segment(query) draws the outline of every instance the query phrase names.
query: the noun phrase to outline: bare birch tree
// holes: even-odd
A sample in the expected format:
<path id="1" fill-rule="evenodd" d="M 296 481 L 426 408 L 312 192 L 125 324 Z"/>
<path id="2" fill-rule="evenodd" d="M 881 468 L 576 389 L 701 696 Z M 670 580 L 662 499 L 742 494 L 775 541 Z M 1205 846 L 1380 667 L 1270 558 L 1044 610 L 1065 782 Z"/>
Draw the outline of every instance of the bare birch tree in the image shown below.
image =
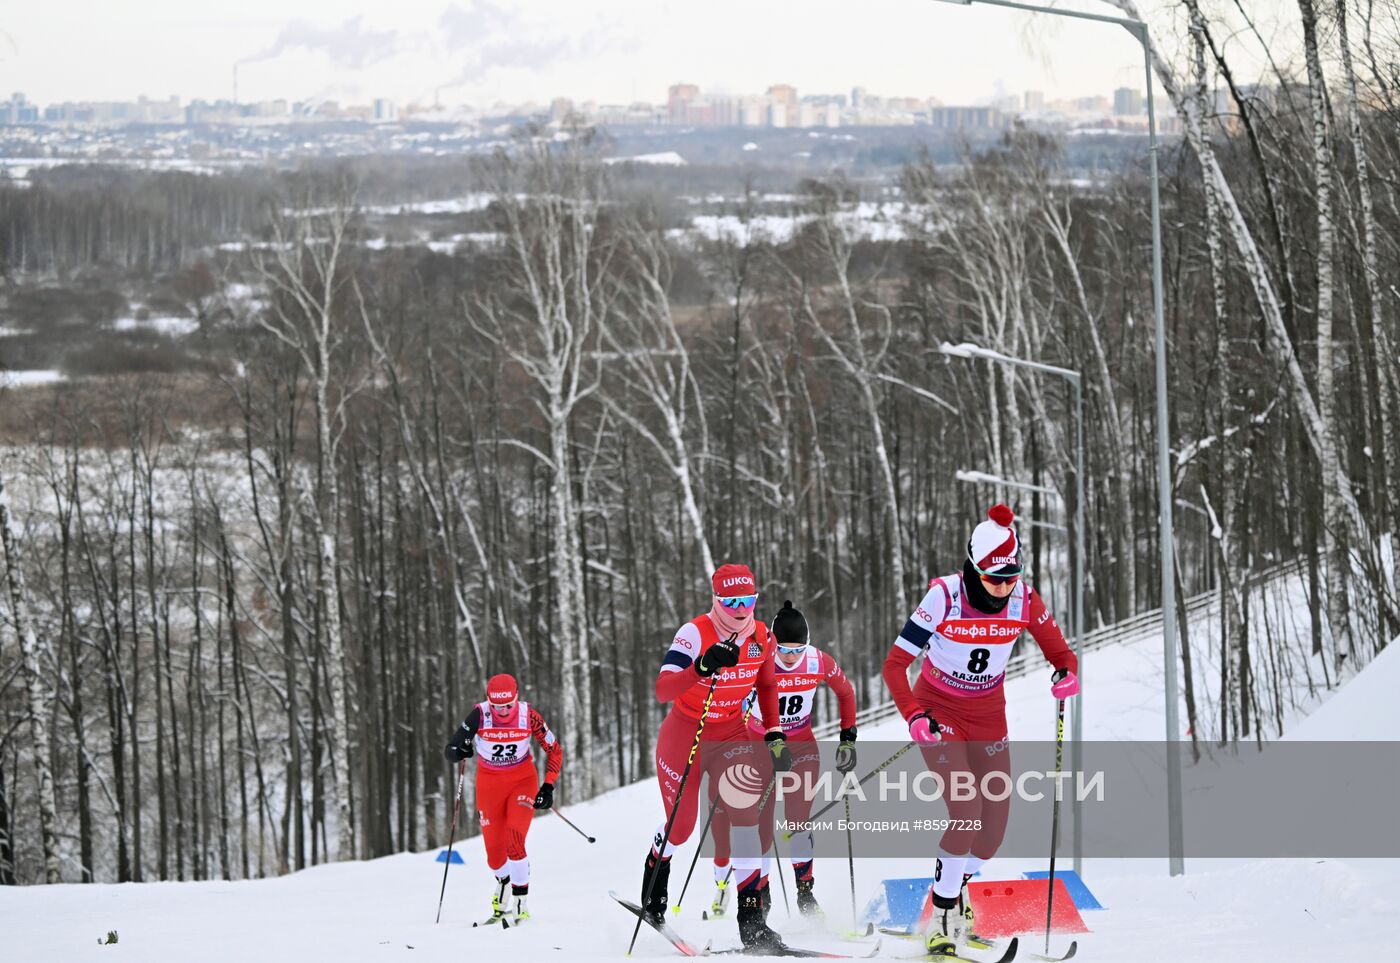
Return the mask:
<path id="1" fill-rule="evenodd" d="M 344 337 L 343 324 L 337 315 L 349 276 L 345 259 L 354 209 L 350 196 L 342 194 L 325 212 L 302 218 L 274 216 L 272 253 L 256 262 L 258 274 L 275 296 L 268 311 L 258 314 L 259 325 L 298 358 L 311 384 L 316 437 L 313 510 L 314 540 L 318 548 L 317 575 L 332 711 L 330 739 L 338 837 L 337 859 L 355 859 L 358 838 L 351 816 L 351 765 L 348 681 L 339 592 L 339 496 L 337 451 L 344 396 L 350 389 L 333 368 L 333 357 Z"/>
<path id="2" fill-rule="evenodd" d="M 46 682 L 47 641 L 40 641 L 29 615 L 18 530 L 15 525 L 4 480 L 0 475 L 0 542 L 3 548 L 10 621 L 19 640 L 27 698 L 28 720 L 32 744 L 32 752 L 38 785 L 38 798 L 45 881 L 53 885 L 62 881 L 58 852 L 56 803 L 53 774 L 50 764 L 49 720 L 52 697 Z"/>
<path id="3" fill-rule="evenodd" d="M 577 138 L 556 154 L 548 141 L 533 139 L 520 145 L 518 155 L 498 154 L 488 169 L 505 245 L 499 285 L 468 306 L 475 325 L 523 372 L 535 389 L 533 404 L 544 423 L 547 451 L 515 439 L 514 443 L 533 454 L 550 474 L 549 533 L 554 595 L 548 608 L 559 617 L 553 626 L 560 654 L 563 737 L 577 768 L 574 784 L 581 798 L 592 792 L 592 662 L 590 654 L 590 623 L 583 583 L 582 549 L 574 490 L 572 421 L 576 408 L 599 388 L 595 346 L 607 306 L 606 280 L 611 251 L 600 217 L 604 188 L 602 168 Z"/>

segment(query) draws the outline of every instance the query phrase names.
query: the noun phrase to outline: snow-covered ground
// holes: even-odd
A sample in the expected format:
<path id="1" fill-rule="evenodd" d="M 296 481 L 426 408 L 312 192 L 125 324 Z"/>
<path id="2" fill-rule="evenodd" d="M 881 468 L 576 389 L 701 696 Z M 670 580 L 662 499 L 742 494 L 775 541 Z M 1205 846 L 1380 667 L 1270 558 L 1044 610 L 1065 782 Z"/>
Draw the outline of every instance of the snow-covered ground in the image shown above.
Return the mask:
<path id="1" fill-rule="evenodd" d="M 466 864 L 451 868 L 441 925 L 433 922 L 443 872 L 433 853 L 405 854 L 373 861 L 324 866 L 268 881 L 14 887 L 0 891 L 0 943 L 7 961 L 125 960 L 173 963 L 257 960 L 262 963 L 409 959 L 616 960 L 623 958 L 634 921 L 607 898 L 609 888 L 634 897 L 649 836 L 662 813 L 654 784 L 645 781 L 568 808 L 567 815 L 599 839 L 591 846 L 556 818 L 541 817 L 530 834 L 533 922 L 510 932 L 469 927 L 487 909 L 489 881 L 480 838 L 457 844 Z M 1106 909 L 1084 914 L 1092 933 L 1080 938 L 1080 958 L 1089 961 L 1268 961 L 1305 956 L 1392 958 L 1392 919 L 1400 901 L 1400 859 L 1187 860 L 1187 875 L 1170 878 L 1164 859 L 1085 860 L 1085 879 Z M 1392 645 L 1291 732 L 1299 738 L 1400 738 L 1400 646 Z M 1122 738 L 1117 719 L 1124 700 L 1137 700 L 1136 690 L 1112 673 L 1141 671 L 1127 645 L 1122 663 L 1097 659 L 1086 734 Z M 1048 726 L 1053 711 L 1042 674 L 1008 683 L 1012 737 L 1031 738 Z M 691 940 L 725 946 L 738 942 L 732 921 L 702 922 L 698 913 L 708 898 L 708 867 L 703 859 L 677 928 Z M 930 875 L 926 859 L 861 859 L 855 863 L 857 897 L 863 907 L 884 878 Z M 849 886 L 843 860 L 818 861 L 816 893 L 827 907 L 834 927 L 849 924 Z M 823 931 L 787 919 L 776 884 L 771 922 L 795 945 L 850 951 Z M 674 958 L 672 947 L 644 927 L 634 957 Z M 1012 878 L 1041 864 L 998 858 L 983 870 L 988 878 Z M 880 958 L 917 958 L 918 945 L 887 937 Z M 862 739 L 901 738 L 903 725 L 897 719 L 862 731 Z M 671 897 L 676 896 L 692 847 L 679 852 Z M 97 945 L 113 929 L 117 945 Z"/>
<path id="2" fill-rule="evenodd" d="M 41 370 L 20 370 L 0 371 L 0 388 L 15 387 L 21 387 L 54 383 L 65 380 L 66 376 L 61 370 L 43 369 Z"/>

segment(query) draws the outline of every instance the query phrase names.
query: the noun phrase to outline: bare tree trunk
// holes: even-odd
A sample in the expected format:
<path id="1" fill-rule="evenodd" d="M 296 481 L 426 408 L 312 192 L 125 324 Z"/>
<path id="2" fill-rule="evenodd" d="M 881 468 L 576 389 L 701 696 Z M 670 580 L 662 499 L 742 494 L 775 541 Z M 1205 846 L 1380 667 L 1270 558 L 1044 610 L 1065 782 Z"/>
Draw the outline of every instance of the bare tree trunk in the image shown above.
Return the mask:
<path id="1" fill-rule="evenodd" d="M 1312 0 L 1298 0 L 1302 21 L 1312 117 L 1313 162 L 1317 211 L 1317 384 L 1323 505 L 1323 542 L 1328 574 L 1328 621 L 1332 639 L 1334 663 L 1340 668 L 1343 661 L 1356 655 L 1351 625 L 1350 585 L 1352 581 L 1346 507 L 1340 486 L 1345 484 L 1338 451 L 1334 357 L 1334 240 L 1333 187 L 1335 175 L 1328 125 L 1329 107 L 1317 40 L 1317 19 Z"/>
<path id="2" fill-rule="evenodd" d="M 1388 327 L 1392 323 L 1383 310 L 1386 297 L 1381 290 L 1382 278 L 1378 251 L 1377 228 L 1369 162 L 1358 100 L 1356 73 L 1348 34 L 1346 0 L 1335 0 L 1335 14 L 1345 87 L 1346 113 L 1356 172 L 1362 230 L 1362 258 L 1370 325 L 1375 345 L 1373 357 L 1380 389 L 1377 400 L 1383 429 L 1375 441 L 1381 446 L 1380 463 L 1385 482 L 1387 509 L 1381 515 L 1393 531 L 1400 505 L 1400 452 L 1385 432 L 1386 427 L 1394 424 L 1400 402 L 1400 361 Z"/>
<path id="3" fill-rule="evenodd" d="M 45 882 L 53 885 L 62 881 L 58 850 L 56 804 L 53 775 L 50 766 L 50 745 L 48 723 L 52 695 L 43 681 L 43 664 L 47 655 L 47 644 L 39 639 L 29 618 L 20 553 L 18 529 L 14 522 L 4 479 L 0 476 L 0 540 L 3 544 L 6 580 L 9 596 L 11 621 L 19 640 L 26 685 L 28 717 L 38 786 L 38 796 Z"/>

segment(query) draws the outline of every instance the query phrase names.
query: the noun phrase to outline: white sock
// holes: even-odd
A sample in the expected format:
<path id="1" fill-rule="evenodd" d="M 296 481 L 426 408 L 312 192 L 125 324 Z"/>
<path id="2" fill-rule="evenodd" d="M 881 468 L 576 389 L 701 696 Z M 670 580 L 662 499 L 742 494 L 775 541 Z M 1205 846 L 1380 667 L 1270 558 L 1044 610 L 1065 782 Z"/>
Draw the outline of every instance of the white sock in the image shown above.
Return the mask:
<path id="1" fill-rule="evenodd" d="M 666 825 L 664 821 L 657 828 L 653 836 L 653 842 L 652 849 L 654 853 L 657 848 L 657 843 L 663 836 L 666 830 Z M 662 858 L 670 858 L 674 853 L 677 848 L 675 842 L 668 842 L 661 854 Z"/>
<path id="2" fill-rule="evenodd" d="M 727 863 L 723 865 L 716 863 L 713 865 L 714 877 L 717 884 L 722 883 L 729 877 L 731 870 L 731 866 Z"/>
<path id="3" fill-rule="evenodd" d="M 512 886 L 518 886 L 528 885 L 530 875 L 528 858 L 516 860 L 508 860 L 506 865 Z"/>
<path id="4" fill-rule="evenodd" d="M 758 826 L 737 826 L 732 828 L 731 835 L 733 849 L 731 859 L 734 869 L 734 878 L 740 885 L 756 871 L 762 872 L 766 871 L 767 858 L 761 852 Z"/>
<path id="5" fill-rule="evenodd" d="M 983 858 L 970 855 L 965 858 L 963 870 L 963 875 L 968 875 L 977 873 L 986 862 Z"/>
<path id="6" fill-rule="evenodd" d="M 795 834 L 790 843 L 790 857 L 793 862 L 805 862 L 812 859 L 814 854 L 814 845 L 813 834 L 809 831 Z"/>
<path id="7" fill-rule="evenodd" d="M 954 856 L 944 853 L 940 853 L 939 860 L 941 866 L 935 877 L 933 888 L 934 893 L 941 897 L 952 899 L 958 897 L 961 889 L 963 869 L 966 861 L 966 856 Z"/>

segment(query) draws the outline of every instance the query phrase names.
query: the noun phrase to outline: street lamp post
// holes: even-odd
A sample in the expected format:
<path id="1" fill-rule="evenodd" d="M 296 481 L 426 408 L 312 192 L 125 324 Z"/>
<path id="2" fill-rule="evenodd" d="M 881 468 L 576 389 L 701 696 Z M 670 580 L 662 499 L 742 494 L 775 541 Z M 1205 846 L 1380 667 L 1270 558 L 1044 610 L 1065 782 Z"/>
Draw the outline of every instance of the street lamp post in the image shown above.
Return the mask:
<path id="1" fill-rule="evenodd" d="M 1156 361 L 1156 397 L 1158 444 L 1159 520 L 1163 641 L 1166 762 L 1167 772 L 1169 871 L 1172 876 L 1184 873 L 1184 854 L 1178 708 L 1176 619 L 1174 575 L 1173 506 L 1170 465 L 1165 332 L 1163 301 L 1162 256 L 1158 152 L 1153 91 L 1151 38 L 1144 21 L 1002 0 L 940 0 L 966 6 L 977 3 L 1063 17 L 1115 24 L 1127 30 L 1143 47 L 1149 134 L 1153 296 Z"/>
<path id="2" fill-rule="evenodd" d="M 1074 394 L 1076 449 L 1074 528 L 1073 636 L 1080 681 L 1084 676 L 1084 654 L 1083 650 L 1085 590 L 1084 509 L 1084 453 L 1085 441 L 1081 374 L 1075 370 L 1019 358 L 969 343 L 955 345 L 945 342 L 939 345 L 940 353 L 955 357 L 990 360 L 1064 378 L 1072 386 Z M 1083 707 L 1084 691 L 1082 687 L 1072 704 L 1071 768 L 1077 773 L 1083 770 Z M 1073 819 L 1073 864 L 1075 872 L 1083 877 L 1082 803 L 1077 793 L 1071 804 Z M 954 476 L 959 480 L 994 480 L 999 483 L 1034 490 L 1038 487 L 984 476 L 980 473 L 959 471 Z"/>

